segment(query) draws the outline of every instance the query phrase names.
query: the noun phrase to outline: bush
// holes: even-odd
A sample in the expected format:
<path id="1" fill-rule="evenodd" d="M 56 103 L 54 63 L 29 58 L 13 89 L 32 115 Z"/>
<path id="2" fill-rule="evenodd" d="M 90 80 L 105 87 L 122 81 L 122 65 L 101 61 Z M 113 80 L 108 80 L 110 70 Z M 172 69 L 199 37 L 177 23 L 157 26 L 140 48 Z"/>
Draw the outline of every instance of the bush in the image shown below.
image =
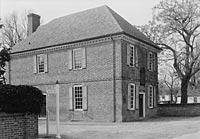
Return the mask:
<path id="1" fill-rule="evenodd" d="M 35 114 L 39 114 L 41 109 L 43 96 L 42 93 L 42 91 L 35 87 L 23 85 L 16 86 L 12 85 L 0 85 L 0 110 L 1 112 L 12 113 L 26 113 Z"/>

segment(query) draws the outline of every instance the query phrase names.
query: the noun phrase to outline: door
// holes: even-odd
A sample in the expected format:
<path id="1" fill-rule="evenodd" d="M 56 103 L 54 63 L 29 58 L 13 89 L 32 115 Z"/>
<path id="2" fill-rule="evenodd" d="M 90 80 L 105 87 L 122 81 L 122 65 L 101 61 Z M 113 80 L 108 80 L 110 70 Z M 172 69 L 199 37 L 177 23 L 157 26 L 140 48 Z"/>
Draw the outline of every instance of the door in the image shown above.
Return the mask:
<path id="1" fill-rule="evenodd" d="M 145 106 L 144 101 L 145 103 L 144 98 L 144 94 L 139 94 L 139 117 L 145 117 L 145 107 L 144 104 Z"/>
<path id="2" fill-rule="evenodd" d="M 43 94 L 42 100 L 43 98 L 42 103 L 42 105 L 41 110 L 39 114 L 40 119 L 42 116 L 43 118 L 46 117 L 46 96 L 48 95 L 44 94 L 46 95 Z"/>

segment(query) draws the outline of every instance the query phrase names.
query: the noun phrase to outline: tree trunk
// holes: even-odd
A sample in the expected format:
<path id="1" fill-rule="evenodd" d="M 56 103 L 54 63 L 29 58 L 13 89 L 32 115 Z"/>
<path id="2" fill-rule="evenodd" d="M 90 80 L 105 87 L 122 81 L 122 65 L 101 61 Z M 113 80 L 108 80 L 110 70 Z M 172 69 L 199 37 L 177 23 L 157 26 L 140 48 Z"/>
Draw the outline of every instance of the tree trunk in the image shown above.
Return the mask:
<path id="1" fill-rule="evenodd" d="M 188 89 L 189 79 L 191 78 L 183 78 L 181 81 L 181 104 L 187 104 L 188 94 L 187 95 Z"/>

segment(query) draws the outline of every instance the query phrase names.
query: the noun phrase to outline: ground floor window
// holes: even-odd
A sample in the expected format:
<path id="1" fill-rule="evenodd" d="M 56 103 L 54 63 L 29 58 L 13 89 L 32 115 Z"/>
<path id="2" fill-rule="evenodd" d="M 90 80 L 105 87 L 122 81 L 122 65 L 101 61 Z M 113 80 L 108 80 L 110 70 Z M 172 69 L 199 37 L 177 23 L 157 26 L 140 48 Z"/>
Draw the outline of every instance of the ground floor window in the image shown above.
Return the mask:
<path id="1" fill-rule="evenodd" d="M 151 85 L 148 86 L 148 90 L 149 104 L 149 108 L 153 108 L 154 100 L 154 95 L 153 86 Z"/>
<path id="2" fill-rule="evenodd" d="M 87 105 L 88 101 L 87 103 L 88 98 L 87 91 L 87 86 L 83 85 L 75 85 L 69 88 L 69 109 L 72 110 L 87 110 L 88 104 Z"/>
<path id="3" fill-rule="evenodd" d="M 82 86 L 78 85 L 76 86 L 74 86 L 74 109 L 76 110 L 80 110 L 81 109 L 82 111 L 83 107 L 83 91 Z"/>
<path id="4" fill-rule="evenodd" d="M 129 85 L 128 83 L 128 109 L 133 110 L 135 110 L 135 84 L 130 83 Z"/>

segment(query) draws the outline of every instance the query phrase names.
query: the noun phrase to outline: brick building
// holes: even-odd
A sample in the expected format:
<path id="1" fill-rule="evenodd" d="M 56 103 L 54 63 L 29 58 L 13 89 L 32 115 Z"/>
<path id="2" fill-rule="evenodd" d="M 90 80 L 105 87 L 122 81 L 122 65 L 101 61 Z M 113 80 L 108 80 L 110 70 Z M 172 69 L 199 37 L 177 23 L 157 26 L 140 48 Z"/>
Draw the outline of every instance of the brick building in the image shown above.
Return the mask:
<path id="1" fill-rule="evenodd" d="M 103 6 L 58 18 L 44 25 L 40 26 L 40 16 L 33 14 L 29 14 L 28 35 L 26 39 L 14 46 L 11 55 L 11 60 L 9 64 L 7 80 L 11 84 L 26 84 L 35 86 L 44 91 L 47 95 L 47 106 L 50 114 L 50 119 L 55 119 L 55 94 L 50 93 L 57 80 L 59 81 L 60 89 L 60 119 L 64 121 L 107 121 L 109 122 L 132 121 L 147 117 L 151 117 L 157 114 L 158 74 L 157 65 L 157 54 L 160 50 L 155 44 L 119 15 L 107 6 Z"/>

